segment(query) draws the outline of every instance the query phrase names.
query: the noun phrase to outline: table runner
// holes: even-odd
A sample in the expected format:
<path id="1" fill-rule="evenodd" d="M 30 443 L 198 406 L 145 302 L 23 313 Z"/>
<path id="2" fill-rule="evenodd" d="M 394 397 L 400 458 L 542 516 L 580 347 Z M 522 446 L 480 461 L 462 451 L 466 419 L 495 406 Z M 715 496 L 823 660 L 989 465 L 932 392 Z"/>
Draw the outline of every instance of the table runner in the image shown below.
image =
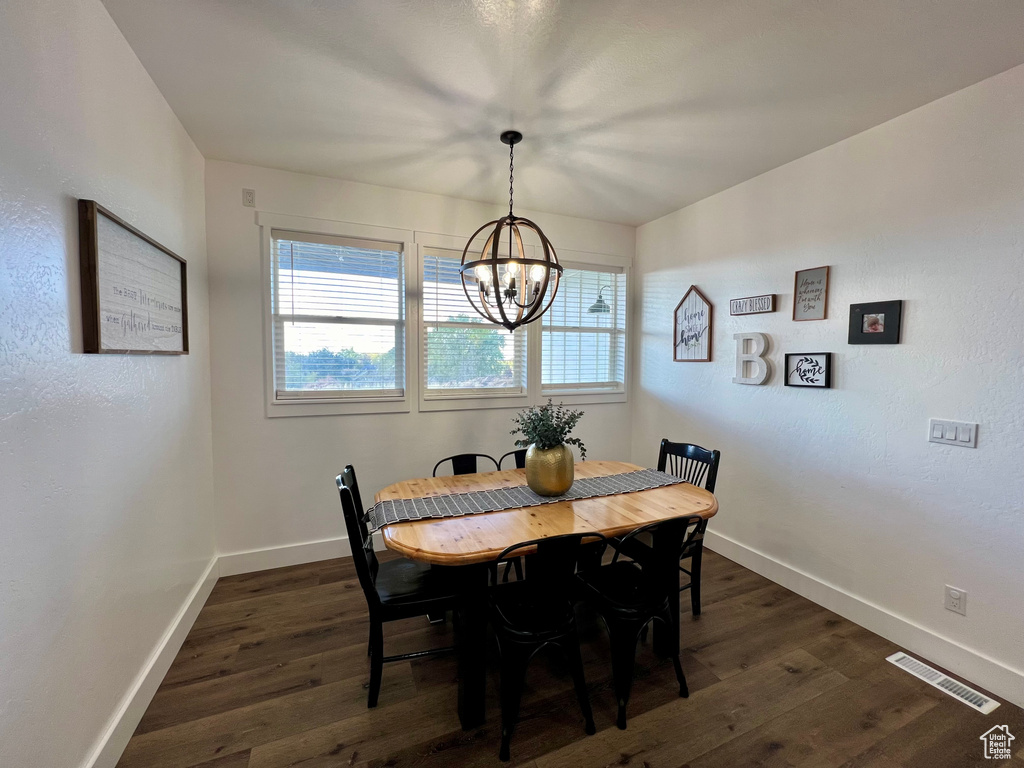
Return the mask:
<path id="1" fill-rule="evenodd" d="M 441 495 L 409 499 L 386 500 L 378 502 L 366 512 L 366 521 L 370 531 L 376 531 L 388 524 L 424 519 L 454 517 L 535 506 L 563 501 L 578 500 L 641 491 L 685 482 L 681 478 L 653 469 L 643 469 L 636 471 L 576 480 L 566 494 L 554 497 L 539 496 L 526 485 L 490 490 Z"/>

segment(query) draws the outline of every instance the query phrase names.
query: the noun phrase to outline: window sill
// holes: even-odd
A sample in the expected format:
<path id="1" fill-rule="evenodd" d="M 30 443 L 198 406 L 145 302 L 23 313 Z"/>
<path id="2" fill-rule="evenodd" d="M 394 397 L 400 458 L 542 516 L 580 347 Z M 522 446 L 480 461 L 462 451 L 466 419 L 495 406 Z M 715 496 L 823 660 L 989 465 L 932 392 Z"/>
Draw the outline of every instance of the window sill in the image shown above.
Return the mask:
<path id="1" fill-rule="evenodd" d="M 510 394 L 470 394 L 466 393 L 443 395 L 434 394 L 421 396 L 418 409 L 423 412 L 509 408 L 520 408 L 528 406 L 530 402 L 529 393 L 525 392 Z"/>
<path id="2" fill-rule="evenodd" d="M 363 414 L 408 413 L 411 409 L 408 396 L 400 398 L 361 398 L 357 399 L 291 400 L 272 400 L 267 405 L 266 414 L 267 418 L 337 415 Z"/>
<path id="3" fill-rule="evenodd" d="M 569 405 L 578 405 L 608 403 L 623 403 L 628 401 L 627 393 L 623 391 L 611 391 L 566 389 L 542 390 L 541 399 L 545 402 L 549 399 Z"/>

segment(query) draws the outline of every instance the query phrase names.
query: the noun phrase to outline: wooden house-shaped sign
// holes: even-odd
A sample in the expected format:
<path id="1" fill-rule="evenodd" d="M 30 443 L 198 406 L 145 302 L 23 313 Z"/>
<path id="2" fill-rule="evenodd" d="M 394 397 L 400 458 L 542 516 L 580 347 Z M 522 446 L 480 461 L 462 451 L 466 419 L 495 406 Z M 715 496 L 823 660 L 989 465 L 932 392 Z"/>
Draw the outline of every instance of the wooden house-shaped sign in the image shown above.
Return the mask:
<path id="1" fill-rule="evenodd" d="M 703 294 L 692 284 L 676 308 L 674 316 L 674 361 L 679 362 L 711 362 L 713 307 Z"/>

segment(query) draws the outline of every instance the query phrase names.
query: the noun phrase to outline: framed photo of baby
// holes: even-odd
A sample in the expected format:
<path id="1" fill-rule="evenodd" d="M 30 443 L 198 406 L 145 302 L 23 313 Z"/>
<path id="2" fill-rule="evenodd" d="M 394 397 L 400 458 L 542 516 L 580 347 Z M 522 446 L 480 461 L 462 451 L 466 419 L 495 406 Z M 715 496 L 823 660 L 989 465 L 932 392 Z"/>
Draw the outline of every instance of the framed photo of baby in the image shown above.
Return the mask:
<path id="1" fill-rule="evenodd" d="M 878 302 L 851 305 L 850 310 L 848 344 L 898 344 L 900 339 L 902 300 Z"/>

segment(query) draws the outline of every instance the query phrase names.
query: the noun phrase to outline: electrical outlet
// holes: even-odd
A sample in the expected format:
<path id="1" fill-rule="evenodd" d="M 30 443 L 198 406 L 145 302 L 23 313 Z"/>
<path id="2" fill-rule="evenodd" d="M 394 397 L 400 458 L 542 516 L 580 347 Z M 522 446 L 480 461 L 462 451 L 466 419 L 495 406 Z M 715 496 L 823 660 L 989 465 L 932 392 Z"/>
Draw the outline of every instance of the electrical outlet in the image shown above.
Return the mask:
<path id="1" fill-rule="evenodd" d="M 255 190 L 251 189 L 247 189 L 243 188 L 243 206 L 248 207 L 255 207 Z"/>
<path id="2" fill-rule="evenodd" d="M 967 593 L 963 590 L 947 585 L 945 586 L 945 607 L 946 609 L 960 614 L 966 616 L 966 605 Z"/>

